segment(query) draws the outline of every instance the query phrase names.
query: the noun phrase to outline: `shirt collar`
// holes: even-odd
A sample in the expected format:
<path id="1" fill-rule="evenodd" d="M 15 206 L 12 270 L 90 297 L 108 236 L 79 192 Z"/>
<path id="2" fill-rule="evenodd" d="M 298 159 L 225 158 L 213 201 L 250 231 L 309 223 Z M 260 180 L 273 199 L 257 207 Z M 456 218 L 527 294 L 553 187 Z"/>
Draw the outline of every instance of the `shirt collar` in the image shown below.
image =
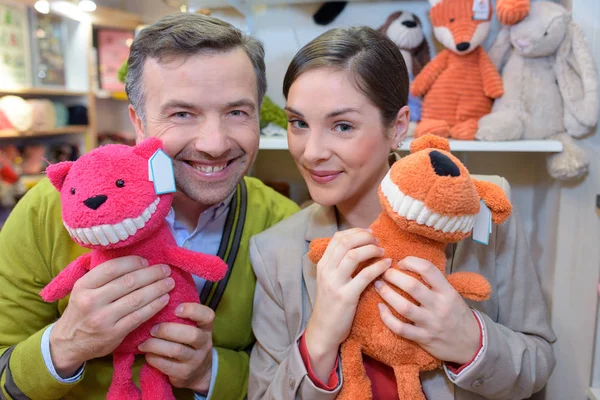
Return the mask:
<path id="1" fill-rule="evenodd" d="M 197 226 L 202 219 L 215 220 L 221 216 L 225 211 L 227 211 L 232 199 L 236 192 L 235 189 L 228 197 L 221 202 L 210 207 L 201 213 L 197 222 Z M 169 226 L 174 226 L 176 222 L 175 217 L 175 212 L 172 205 L 166 217 L 166 220 Z"/>

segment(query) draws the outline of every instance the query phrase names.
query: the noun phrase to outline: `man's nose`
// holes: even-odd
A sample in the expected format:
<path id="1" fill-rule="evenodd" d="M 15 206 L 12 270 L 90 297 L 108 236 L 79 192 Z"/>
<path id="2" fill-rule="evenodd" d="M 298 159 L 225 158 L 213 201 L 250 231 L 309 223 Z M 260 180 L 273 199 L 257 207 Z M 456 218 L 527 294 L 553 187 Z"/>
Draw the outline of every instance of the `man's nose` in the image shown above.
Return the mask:
<path id="1" fill-rule="evenodd" d="M 207 123 L 207 124 L 201 128 L 201 131 L 194 143 L 196 150 L 207 154 L 215 158 L 222 156 L 230 150 L 229 138 L 226 129 L 218 122 Z"/>

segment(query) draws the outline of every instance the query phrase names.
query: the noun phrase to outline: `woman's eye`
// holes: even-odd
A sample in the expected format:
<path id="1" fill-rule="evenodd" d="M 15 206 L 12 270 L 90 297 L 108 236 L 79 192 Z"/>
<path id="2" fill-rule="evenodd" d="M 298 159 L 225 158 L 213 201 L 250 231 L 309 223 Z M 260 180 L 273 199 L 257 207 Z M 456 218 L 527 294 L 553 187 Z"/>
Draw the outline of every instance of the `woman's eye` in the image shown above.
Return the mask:
<path id="1" fill-rule="evenodd" d="M 352 126 L 349 124 L 339 124 L 335 126 L 335 130 L 342 133 L 349 132 L 352 130 Z"/>
<path id="2" fill-rule="evenodd" d="M 288 122 L 295 128 L 301 129 L 305 129 L 308 128 L 308 123 L 307 125 L 304 121 L 296 120 L 292 120 Z"/>

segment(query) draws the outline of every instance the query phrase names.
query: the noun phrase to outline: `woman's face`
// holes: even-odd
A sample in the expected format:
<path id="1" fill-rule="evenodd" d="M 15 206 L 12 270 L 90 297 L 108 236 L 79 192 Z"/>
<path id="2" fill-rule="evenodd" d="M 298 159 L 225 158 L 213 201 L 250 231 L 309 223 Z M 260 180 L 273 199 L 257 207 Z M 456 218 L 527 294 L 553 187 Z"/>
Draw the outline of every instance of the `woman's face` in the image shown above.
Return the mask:
<path id="1" fill-rule="evenodd" d="M 360 197 L 376 189 L 388 170 L 388 153 L 397 147 L 399 141 L 406 131 L 408 120 L 408 108 L 404 107 L 399 114 L 398 120 L 388 127 L 383 127 L 380 110 L 356 87 L 347 71 L 320 68 L 302 73 L 292 85 L 289 90 L 286 108 L 288 119 L 288 142 L 290 151 L 307 184 L 312 199 L 318 203 L 327 206 L 340 205 L 346 202 L 356 203 Z"/>

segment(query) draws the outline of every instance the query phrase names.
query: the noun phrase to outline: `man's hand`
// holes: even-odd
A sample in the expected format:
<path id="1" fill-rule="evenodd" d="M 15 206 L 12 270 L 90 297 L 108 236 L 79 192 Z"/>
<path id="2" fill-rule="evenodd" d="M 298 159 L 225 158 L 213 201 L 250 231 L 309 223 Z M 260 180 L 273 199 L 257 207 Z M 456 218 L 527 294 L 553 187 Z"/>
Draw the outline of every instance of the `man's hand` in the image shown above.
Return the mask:
<path id="1" fill-rule="evenodd" d="M 169 377 L 171 384 L 176 387 L 190 389 L 204 396 L 208 393 L 211 379 L 212 361 L 212 334 L 215 314 L 212 309 L 197 303 L 182 303 L 175 311 L 176 316 L 194 321 L 198 327 L 176 323 L 162 323 L 155 326 L 151 331 L 152 337 L 138 347 L 142 351 L 146 353 L 146 361 Z"/>
<path id="2" fill-rule="evenodd" d="M 156 265 L 149 268 L 147 261 L 135 256 L 128 256 L 108 261 L 94 268 L 75 283 L 67 308 L 55 324 L 50 335 L 50 348 L 52 360 L 58 375 L 64 378 L 72 376 L 83 363 L 89 360 L 111 354 L 121 343 L 125 336 L 158 313 L 167 303 L 169 299 L 168 293 L 174 286 L 174 282 L 170 275 L 170 268 L 165 265 Z"/>

